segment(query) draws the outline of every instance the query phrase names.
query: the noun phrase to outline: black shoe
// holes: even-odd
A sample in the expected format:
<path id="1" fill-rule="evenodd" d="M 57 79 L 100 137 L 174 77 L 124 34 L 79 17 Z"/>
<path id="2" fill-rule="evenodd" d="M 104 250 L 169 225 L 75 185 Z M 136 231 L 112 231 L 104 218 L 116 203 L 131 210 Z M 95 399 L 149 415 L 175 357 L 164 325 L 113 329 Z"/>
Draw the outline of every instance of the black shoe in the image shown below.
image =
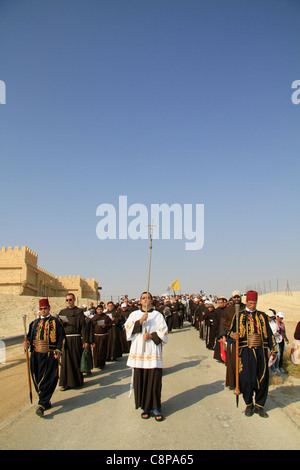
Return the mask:
<path id="1" fill-rule="evenodd" d="M 262 407 L 255 405 L 255 407 L 254 412 L 258 414 L 260 417 L 267 418 L 269 417 L 268 413 L 265 412 L 263 407 Z"/>
<path id="2" fill-rule="evenodd" d="M 44 416 L 44 408 L 40 406 L 38 406 L 38 408 L 36 410 L 36 414 L 41 417 Z"/>
<path id="3" fill-rule="evenodd" d="M 254 408 L 253 404 L 249 405 L 248 405 L 245 410 L 245 416 L 250 417 L 254 414 Z"/>

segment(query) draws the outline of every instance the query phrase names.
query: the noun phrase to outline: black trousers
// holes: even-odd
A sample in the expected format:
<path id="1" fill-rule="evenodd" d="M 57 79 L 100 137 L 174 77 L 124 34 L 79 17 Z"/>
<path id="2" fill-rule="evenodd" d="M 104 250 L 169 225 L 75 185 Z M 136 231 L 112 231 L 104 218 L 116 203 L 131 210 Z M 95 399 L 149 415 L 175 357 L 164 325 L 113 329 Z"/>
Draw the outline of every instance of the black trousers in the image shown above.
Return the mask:
<path id="1" fill-rule="evenodd" d="M 45 353 L 40 353 L 33 351 L 31 354 L 30 362 L 31 370 L 34 386 L 39 398 L 38 404 L 43 407 L 48 405 L 53 394 L 55 390 L 58 380 L 58 361 L 54 357 L 53 352 Z"/>
<path id="2" fill-rule="evenodd" d="M 246 347 L 241 349 L 240 356 L 240 360 L 239 385 L 246 405 L 252 405 L 254 396 L 255 400 L 255 404 L 261 407 L 263 407 L 267 399 L 269 384 L 269 379 L 268 356 L 267 351 L 261 347 L 255 348 L 250 348 Z"/>
<path id="3" fill-rule="evenodd" d="M 279 362 L 278 367 L 281 368 L 283 364 L 283 360 L 284 344 L 285 344 L 283 339 L 283 341 L 279 343 Z"/>

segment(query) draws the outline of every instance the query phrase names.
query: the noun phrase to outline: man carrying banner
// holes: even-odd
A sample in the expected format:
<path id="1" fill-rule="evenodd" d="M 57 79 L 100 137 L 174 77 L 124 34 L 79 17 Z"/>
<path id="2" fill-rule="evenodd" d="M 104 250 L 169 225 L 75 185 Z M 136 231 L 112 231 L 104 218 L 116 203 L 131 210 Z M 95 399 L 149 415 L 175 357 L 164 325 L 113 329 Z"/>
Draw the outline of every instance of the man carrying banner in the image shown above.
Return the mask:
<path id="1" fill-rule="evenodd" d="M 168 329 L 165 321 L 163 315 L 152 307 L 152 297 L 149 292 L 147 306 L 147 291 L 141 294 L 141 309 L 132 312 L 129 316 L 125 324 L 127 339 L 131 344 L 127 365 L 133 369 L 133 384 L 135 399 L 135 406 L 137 410 L 140 406 L 143 410 L 141 417 L 147 420 L 153 411 L 156 421 L 162 421 L 163 417 L 161 410 L 162 366 L 162 345 L 168 343 Z M 145 321 L 147 324 L 147 333 L 145 330 Z"/>
<path id="2" fill-rule="evenodd" d="M 39 416 L 43 416 L 45 411 L 51 407 L 50 400 L 56 387 L 58 379 L 58 366 L 63 348 L 65 339 L 65 335 L 64 328 L 60 320 L 50 315 L 50 306 L 47 298 L 39 300 L 40 317 L 29 324 L 29 331 L 27 335 L 27 341 L 23 343 L 25 349 L 31 348 L 30 365 L 31 373 L 35 389 L 39 397 L 38 406 L 36 413 Z"/>

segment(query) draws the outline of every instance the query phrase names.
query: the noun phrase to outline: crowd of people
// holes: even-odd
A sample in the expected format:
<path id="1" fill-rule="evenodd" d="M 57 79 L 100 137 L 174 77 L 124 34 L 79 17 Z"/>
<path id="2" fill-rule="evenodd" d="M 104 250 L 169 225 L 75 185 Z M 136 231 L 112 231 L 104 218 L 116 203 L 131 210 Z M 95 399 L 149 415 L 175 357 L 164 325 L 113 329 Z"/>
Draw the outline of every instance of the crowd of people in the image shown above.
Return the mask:
<path id="1" fill-rule="evenodd" d="M 236 347 L 238 343 L 239 386 L 246 405 L 245 416 L 251 416 L 255 412 L 264 417 L 268 416 L 263 407 L 268 395 L 269 368 L 275 373 L 283 373 L 283 352 L 288 341 L 283 320 L 284 314 L 270 309 L 265 313 L 256 310 L 257 293 L 253 291 L 247 292 L 245 304 L 239 291 L 232 291 L 232 298 L 199 295 L 152 296 L 144 292 L 139 299 L 128 300 L 127 295 L 118 303 L 111 302 L 77 306 L 74 294 L 70 293 L 66 296 L 66 307 L 55 316 L 51 315 L 49 300 L 44 298 L 39 301 L 39 317 L 30 324 L 24 348 L 31 348 L 30 364 L 32 377 L 39 400 L 36 412 L 39 416 L 43 416 L 45 411 L 51 407 L 51 397 L 58 383 L 61 391 L 79 387 L 84 384 L 84 374 L 90 375 L 95 368 L 104 369 L 109 361 L 116 361 L 124 354 L 128 355 L 127 365 L 132 368 L 132 387 L 135 393 L 136 408 L 142 408 L 142 419 L 148 419 L 152 413 L 157 421 L 163 420 L 160 401 L 162 374 L 161 345 L 168 342 L 168 336 L 173 330 L 184 328 L 184 322 L 188 322 L 195 330 L 208 349 L 213 351 L 213 358 L 225 364 L 225 386 L 233 389 L 237 388 L 236 359 Z M 89 365 L 83 366 L 83 349 L 90 357 Z M 295 329 L 295 340 L 300 340 L 300 321 Z"/>
<path id="2" fill-rule="evenodd" d="M 229 341 L 229 350 L 230 348 L 230 339 L 228 342 L 228 333 L 234 313 L 234 305 L 238 303 L 241 310 L 245 309 L 245 305 L 242 301 L 242 294 L 238 291 L 234 291 L 229 299 L 223 296 L 217 298 L 216 302 L 213 302 L 209 299 L 204 298 L 199 295 L 195 296 L 190 296 L 188 318 L 191 323 L 199 333 L 200 339 L 204 340 L 207 348 L 214 351 L 213 358 L 218 361 L 222 362 L 226 355 L 226 351 Z M 270 308 L 266 313 L 273 334 L 276 342 L 277 355 L 275 361 L 269 360 L 269 366 L 271 371 L 277 374 L 286 372 L 283 366 L 283 353 L 286 349 L 286 345 L 289 344 L 284 323 L 284 313 Z M 300 324 L 295 331 L 294 339 L 300 340 Z"/>

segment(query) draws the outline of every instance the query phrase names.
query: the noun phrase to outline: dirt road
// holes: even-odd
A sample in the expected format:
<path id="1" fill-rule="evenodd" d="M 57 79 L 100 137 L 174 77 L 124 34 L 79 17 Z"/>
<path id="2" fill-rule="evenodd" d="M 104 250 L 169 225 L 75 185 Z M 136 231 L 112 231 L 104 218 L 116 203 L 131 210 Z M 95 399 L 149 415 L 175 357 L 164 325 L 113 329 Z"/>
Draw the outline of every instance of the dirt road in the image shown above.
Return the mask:
<path id="1" fill-rule="evenodd" d="M 165 421 L 159 424 L 152 418 L 145 421 L 140 418 L 140 410 L 135 410 L 133 394 L 129 399 L 129 387 L 132 373 L 126 366 L 127 355 L 115 362 L 109 363 L 104 371 L 94 370 L 92 376 L 86 378 L 84 386 L 80 389 L 62 392 L 57 389 L 52 400 L 53 406 L 42 419 L 35 415 L 36 396 L 34 392 L 34 406 L 29 403 L 27 384 L 26 367 L 23 357 L 0 367 L 1 388 L 0 393 L 1 411 L 0 448 L 19 450 L 49 449 L 66 450 L 80 449 L 133 450 L 193 450 L 206 449 L 233 450 L 274 449 L 274 434 L 281 449 L 300 449 L 300 421 L 299 410 L 300 382 L 289 381 L 283 386 L 271 387 L 266 407 L 270 417 L 266 420 L 255 415 L 250 418 L 245 417 L 242 396 L 236 408 L 234 392 L 224 388 L 225 366 L 215 361 L 212 353 L 198 337 L 198 332 L 186 323 L 183 329 L 174 331 L 169 337 L 171 342 L 163 348 L 164 368 L 162 398 Z"/>

